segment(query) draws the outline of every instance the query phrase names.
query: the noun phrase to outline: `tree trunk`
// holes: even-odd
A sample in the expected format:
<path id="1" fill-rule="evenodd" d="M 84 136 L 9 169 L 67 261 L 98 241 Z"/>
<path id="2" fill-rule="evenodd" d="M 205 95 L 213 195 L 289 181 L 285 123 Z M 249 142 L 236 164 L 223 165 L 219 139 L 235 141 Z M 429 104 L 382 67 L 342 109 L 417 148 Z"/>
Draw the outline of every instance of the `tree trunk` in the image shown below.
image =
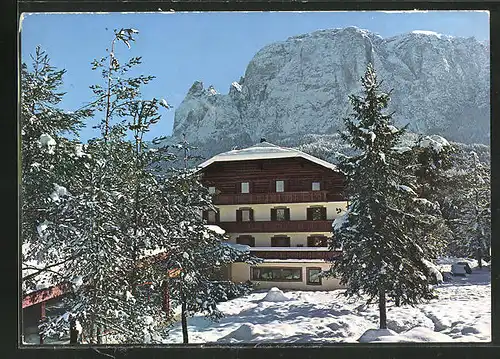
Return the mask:
<path id="1" fill-rule="evenodd" d="M 76 329 L 76 319 L 74 316 L 70 316 L 70 344 L 78 344 L 78 332 Z"/>
<path id="2" fill-rule="evenodd" d="M 482 257 L 481 253 L 482 254 L 480 249 L 478 249 L 477 252 L 477 257 L 478 265 L 479 269 L 482 269 Z"/>
<path id="3" fill-rule="evenodd" d="M 381 288 L 380 290 L 379 288 L 379 307 L 380 325 L 380 329 L 387 329 L 386 316 L 386 304 L 385 289 Z"/>
<path id="4" fill-rule="evenodd" d="M 188 343 L 188 336 L 187 321 L 186 308 L 186 304 L 184 298 L 182 298 L 181 311 L 181 319 L 182 327 L 183 339 L 183 343 L 186 344 Z"/>
<path id="5" fill-rule="evenodd" d="M 98 344 L 102 344 L 102 327 L 103 326 L 99 325 L 97 327 L 97 342 Z"/>
<path id="6" fill-rule="evenodd" d="M 400 297 L 398 294 L 395 298 L 395 305 L 398 307 L 400 307 L 401 303 L 400 302 Z"/>

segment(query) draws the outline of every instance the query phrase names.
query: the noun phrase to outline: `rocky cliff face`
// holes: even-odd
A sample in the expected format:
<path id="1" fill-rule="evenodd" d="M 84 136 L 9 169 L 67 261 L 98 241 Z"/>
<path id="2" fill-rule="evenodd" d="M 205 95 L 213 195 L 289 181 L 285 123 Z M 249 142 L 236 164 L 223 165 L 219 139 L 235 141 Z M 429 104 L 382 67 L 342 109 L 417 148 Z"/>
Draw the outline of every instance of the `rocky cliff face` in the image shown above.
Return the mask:
<path id="1" fill-rule="evenodd" d="M 342 120 L 351 110 L 347 95 L 360 92 L 360 79 L 369 61 L 373 63 L 380 79 L 384 80 L 381 88 L 386 91 L 393 89 L 390 110 L 395 111 L 394 118 L 398 125 L 408 124 L 411 131 L 428 134 L 439 134 L 455 141 L 469 143 L 489 143 L 490 110 L 489 101 L 489 47 L 473 38 L 457 38 L 421 31 L 384 39 L 367 31 L 350 27 L 343 29 L 323 30 L 290 38 L 285 41 L 271 44 L 260 50 L 249 63 L 243 78 L 231 84 L 229 94 L 220 94 L 212 87 L 205 89 L 201 82 L 195 82 L 175 113 L 173 139 L 178 138 L 184 133 L 190 141 L 199 144 L 212 153 L 253 144 L 263 137 L 272 142 L 313 134 L 332 134 L 342 128 Z"/>

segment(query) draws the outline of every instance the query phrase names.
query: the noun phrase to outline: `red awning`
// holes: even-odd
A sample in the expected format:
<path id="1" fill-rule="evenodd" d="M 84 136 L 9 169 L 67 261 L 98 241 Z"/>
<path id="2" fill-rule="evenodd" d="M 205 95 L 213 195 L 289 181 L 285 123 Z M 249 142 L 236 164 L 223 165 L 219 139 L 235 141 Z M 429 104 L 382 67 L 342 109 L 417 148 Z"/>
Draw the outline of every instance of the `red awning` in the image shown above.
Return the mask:
<path id="1" fill-rule="evenodd" d="M 69 290 L 69 286 L 66 282 L 61 284 L 27 294 L 23 296 L 22 304 L 22 308 L 29 307 L 39 303 L 44 302 L 57 297 L 61 296 Z"/>

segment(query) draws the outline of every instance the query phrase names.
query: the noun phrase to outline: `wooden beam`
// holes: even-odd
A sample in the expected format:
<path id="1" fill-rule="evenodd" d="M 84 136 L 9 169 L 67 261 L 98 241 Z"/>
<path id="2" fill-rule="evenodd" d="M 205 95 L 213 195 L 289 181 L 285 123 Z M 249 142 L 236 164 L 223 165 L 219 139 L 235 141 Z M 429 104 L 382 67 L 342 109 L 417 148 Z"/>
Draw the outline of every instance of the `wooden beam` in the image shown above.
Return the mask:
<path id="1" fill-rule="evenodd" d="M 70 289 L 69 284 L 65 283 L 61 284 L 27 294 L 23 296 L 22 307 L 23 308 L 29 307 L 39 303 L 42 303 L 46 301 L 60 296 L 66 293 Z"/>

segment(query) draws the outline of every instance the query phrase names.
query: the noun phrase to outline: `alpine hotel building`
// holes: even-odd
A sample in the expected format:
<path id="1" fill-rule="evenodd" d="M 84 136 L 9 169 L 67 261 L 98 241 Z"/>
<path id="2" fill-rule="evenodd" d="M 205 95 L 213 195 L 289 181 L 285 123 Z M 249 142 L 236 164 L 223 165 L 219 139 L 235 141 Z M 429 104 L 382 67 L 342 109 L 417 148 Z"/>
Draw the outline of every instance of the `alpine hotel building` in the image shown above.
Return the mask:
<path id="1" fill-rule="evenodd" d="M 229 151 L 215 156 L 199 165 L 203 174 L 202 181 L 213 195 L 217 210 L 204 213 L 205 218 L 209 224 L 216 225 L 225 230 L 230 242 L 249 246 L 252 254 L 263 259 L 262 263 L 251 266 L 245 263 L 233 263 L 228 270 L 229 279 L 235 282 L 252 281 L 256 287 L 264 289 L 274 287 L 283 289 L 318 290 L 330 290 L 339 288 L 339 281 L 334 278 L 322 278 L 317 275 L 330 267 L 329 261 L 340 255 L 341 249 L 329 250 L 328 241 L 332 236 L 332 221 L 346 210 L 347 203 L 342 194 L 344 177 L 335 165 L 297 150 L 274 145 L 264 141 L 246 149 Z"/>

